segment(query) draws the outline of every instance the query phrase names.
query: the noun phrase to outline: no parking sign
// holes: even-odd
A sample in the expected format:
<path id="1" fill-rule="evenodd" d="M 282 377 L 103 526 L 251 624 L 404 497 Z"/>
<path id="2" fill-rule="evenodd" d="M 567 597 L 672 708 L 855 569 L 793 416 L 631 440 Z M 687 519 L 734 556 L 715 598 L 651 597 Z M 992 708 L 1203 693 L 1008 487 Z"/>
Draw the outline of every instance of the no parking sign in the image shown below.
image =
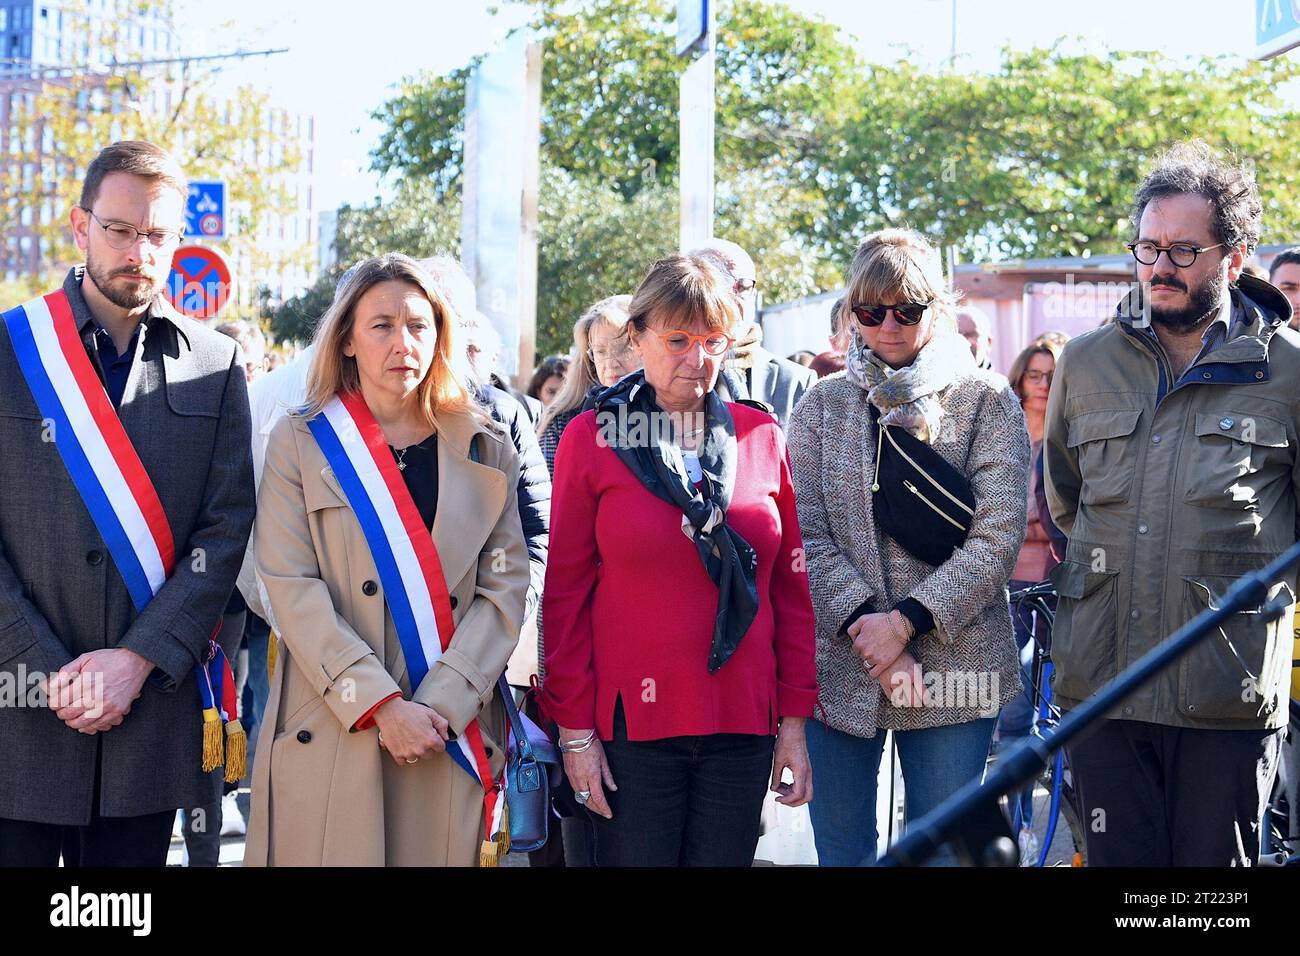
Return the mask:
<path id="1" fill-rule="evenodd" d="M 233 289 L 233 274 L 225 258 L 213 248 L 187 244 L 178 248 L 175 252 L 165 294 L 169 302 L 181 313 L 195 319 L 211 319 L 216 317 L 228 303 Z"/>

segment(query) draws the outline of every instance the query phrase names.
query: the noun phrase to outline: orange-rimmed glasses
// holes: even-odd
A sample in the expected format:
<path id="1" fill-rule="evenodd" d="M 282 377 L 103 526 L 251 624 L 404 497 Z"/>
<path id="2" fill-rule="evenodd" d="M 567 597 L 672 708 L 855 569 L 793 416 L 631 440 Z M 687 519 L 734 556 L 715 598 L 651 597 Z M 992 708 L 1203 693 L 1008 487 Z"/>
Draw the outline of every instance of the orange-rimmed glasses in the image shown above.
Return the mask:
<path id="1" fill-rule="evenodd" d="M 684 330 L 673 330 L 663 333 L 655 333 L 669 353 L 680 356 L 698 343 L 708 355 L 717 356 L 724 354 L 733 345 L 735 340 L 732 336 L 719 332 L 712 332 L 700 334 L 690 333 Z"/>

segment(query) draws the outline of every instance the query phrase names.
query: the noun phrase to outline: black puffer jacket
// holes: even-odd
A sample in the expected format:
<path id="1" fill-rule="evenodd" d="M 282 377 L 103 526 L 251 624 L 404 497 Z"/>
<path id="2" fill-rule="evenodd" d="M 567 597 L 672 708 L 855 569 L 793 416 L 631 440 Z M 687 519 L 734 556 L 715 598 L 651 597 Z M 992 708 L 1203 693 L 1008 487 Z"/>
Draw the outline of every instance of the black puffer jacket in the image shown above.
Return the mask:
<path id="1" fill-rule="evenodd" d="M 551 484 L 550 476 L 528 412 L 511 394 L 494 386 L 476 389 L 476 396 L 493 418 L 506 426 L 521 461 L 521 469 L 517 491 L 519 512 L 529 555 L 530 581 L 524 616 L 525 621 L 534 613 L 543 588 L 548 549 Z"/>

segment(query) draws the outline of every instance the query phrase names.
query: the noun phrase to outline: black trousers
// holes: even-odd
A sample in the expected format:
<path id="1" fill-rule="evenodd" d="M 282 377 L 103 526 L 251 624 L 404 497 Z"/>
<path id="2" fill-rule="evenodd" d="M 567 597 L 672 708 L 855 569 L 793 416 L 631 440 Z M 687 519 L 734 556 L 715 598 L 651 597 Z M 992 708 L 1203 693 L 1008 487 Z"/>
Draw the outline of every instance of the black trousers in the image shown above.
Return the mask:
<path id="1" fill-rule="evenodd" d="M 676 737 L 650 741 L 628 741 L 622 707 L 616 708 L 613 740 L 603 745 L 618 791 L 605 791 L 613 817 L 612 821 L 588 812 L 595 827 L 595 860 L 598 867 L 643 866 L 752 866 L 759 833 L 762 806 L 771 776 L 774 738 L 766 735 L 728 734 Z"/>
<path id="2" fill-rule="evenodd" d="M 104 818 L 99 812 L 100 769 L 97 757 L 90 823 L 84 826 L 69 826 L 0 818 L 0 867 L 58 867 L 61 854 L 65 867 L 165 867 L 176 810 L 132 817 Z"/>
<path id="3" fill-rule="evenodd" d="M 1089 866 L 1253 866 L 1259 862 L 1261 817 L 1276 774 L 1284 730 L 1204 730 L 1172 727 L 1139 721 L 1103 720 L 1096 731 L 1067 749 L 1075 786 L 1081 800 Z"/>

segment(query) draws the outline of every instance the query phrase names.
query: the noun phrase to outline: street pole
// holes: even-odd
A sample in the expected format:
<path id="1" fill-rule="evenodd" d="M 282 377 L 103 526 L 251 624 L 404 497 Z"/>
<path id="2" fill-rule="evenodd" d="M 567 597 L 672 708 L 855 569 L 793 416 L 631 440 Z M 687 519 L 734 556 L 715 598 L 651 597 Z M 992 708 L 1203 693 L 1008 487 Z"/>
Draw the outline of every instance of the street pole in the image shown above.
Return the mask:
<path id="1" fill-rule="evenodd" d="M 715 68 L 715 18 L 712 0 L 679 0 L 677 19 L 677 53 L 691 59 L 681 74 L 679 88 L 679 179 L 680 213 L 679 248 L 684 251 L 698 246 L 712 237 L 714 203 Z"/>

